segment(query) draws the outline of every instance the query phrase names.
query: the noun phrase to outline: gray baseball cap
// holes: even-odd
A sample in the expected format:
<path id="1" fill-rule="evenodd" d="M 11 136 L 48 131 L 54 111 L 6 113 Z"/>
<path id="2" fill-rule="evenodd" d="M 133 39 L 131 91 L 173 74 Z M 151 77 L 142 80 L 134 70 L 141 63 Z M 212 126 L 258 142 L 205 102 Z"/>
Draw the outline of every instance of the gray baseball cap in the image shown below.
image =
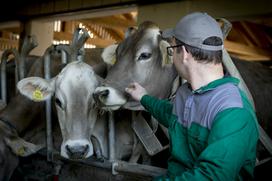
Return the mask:
<path id="1" fill-rule="evenodd" d="M 199 12 L 195 12 L 187 15 L 182 18 L 177 24 L 174 28 L 163 31 L 162 36 L 165 38 L 175 37 L 177 39 L 191 46 L 206 50 L 214 51 L 221 50 L 223 49 L 223 45 L 216 46 L 203 44 L 204 40 L 210 37 L 216 36 L 217 37 L 221 38 L 221 39 L 223 43 L 223 35 L 221 29 L 219 25 L 214 18 L 213 18 L 206 13 Z"/>

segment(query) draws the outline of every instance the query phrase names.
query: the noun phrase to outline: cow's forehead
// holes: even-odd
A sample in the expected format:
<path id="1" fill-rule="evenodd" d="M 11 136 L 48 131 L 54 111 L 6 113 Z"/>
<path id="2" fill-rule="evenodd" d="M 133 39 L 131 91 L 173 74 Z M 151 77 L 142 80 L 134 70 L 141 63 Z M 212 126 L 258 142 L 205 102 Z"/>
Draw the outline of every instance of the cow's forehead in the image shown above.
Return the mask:
<path id="1" fill-rule="evenodd" d="M 145 32 L 143 38 L 144 39 L 149 39 L 149 40 L 151 39 L 153 44 L 157 44 L 159 35 L 160 35 L 160 29 L 158 28 L 147 28 L 149 29 L 145 29 L 147 30 L 143 32 Z"/>
<path id="2" fill-rule="evenodd" d="M 160 36 L 160 30 L 158 27 L 155 26 L 149 27 L 142 28 L 131 35 L 118 45 L 118 52 L 122 52 L 122 54 L 124 54 L 131 51 L 137 51 L 140 49 L 150 49 L 154 48 L 152 47 L 158 45 L 158 39 Z"/>
<path id="3" fill-rule="evenodd" d="M 95 87 L 97 83 L 97 80 L 93 70 L 90 66 L 82 62 L 77 62 L 67 65 L 57 77 L 56 83 L 56 87 L 57 87 L 65 91 L 66 90 L 68 90 L 72 88 L 85 87 L 88 89 L 93 90 Z"/>

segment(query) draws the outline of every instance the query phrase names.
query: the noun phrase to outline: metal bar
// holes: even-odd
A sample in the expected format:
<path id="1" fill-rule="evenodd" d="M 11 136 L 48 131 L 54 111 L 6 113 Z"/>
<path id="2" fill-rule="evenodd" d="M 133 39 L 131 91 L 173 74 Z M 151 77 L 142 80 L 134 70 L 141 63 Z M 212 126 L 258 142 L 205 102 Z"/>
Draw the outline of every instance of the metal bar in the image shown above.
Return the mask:
<path id="1" fill-rule="evenodd" d="M 66 51 L 62 50 L 61 51 L 61 56 L 62 64 L 67 64 L 68 63 L 67 56 L 67 55 Z"/>
<path id="2" fill-rule="evenodd" d="M 37 41 L 36 36 L 26 36 L 24 39 L 22 47 L 20 53 L 20 57 L 18 57 L 18 59 L 20 58 L 20 62 L 19 60 L 17 61 L 19 77 L 19 80 L 23 79 L 25 76 L 25 62 L 26 58 L 32 49 L 33 50 L 36 46 L 37 48 L 38 44 Z"/>
<path id="3" fill-rule="evenodd" d="M 13 54 L 15 58 L 15 61 L 18 56 L 18 52 L 14 49 L 9 49 L 5 51 L 4 51 L 2 55 L 1 62 L 1 98 L 4 103 L 7 104 L 7 88 L 6 71 L 6 66 L 9 55 Z M 15 77 L 16 75 L 16 69 L 18 68 L 15 68 Z M 17 83 L 16 80 L 16 76 L 15 79 L 15 84 Z"/>
<path id="4" fill-rule="evenodd" d="M 259 130 L 260 136 L 259 140 L 260 139 L 264 146 L 271 155 L 272 155 L 272 141 L 268 135 L 266 133 L 263 128 L 259 125 Z"/>
<path id="5" fill-rule="evenodd" d="M 56 48 L 56 50 L 61 51 L 62 56 L 65 55 L 65 57 L 66 58 L 62 57 L 62 64 L 63 62 L 67 63 L 70 63 L 72 61 L 71 57 L 72 51 L 71 47 L 66 45 L 57 45 Z M 64 60 L 65 59 L 67 60 Z"/>
<path id="6" fill-rule="evenodd" d="M 20 57 L 19 53 L 17 51 L 18 55 L 16 56 L 15 57 L 15 87 L 17 87 L 17 84 L 20 79 L 21 81 L 20 76 L 22 76 L 24 75 L 24 71 L 22 71 L 22 66 L 19 64 L 21 64 Z M 23 59 L 22 63 L 23 61 L 23 65 L 25 61 Z M 18 91 L 18 89 L 16 89 L 16 94 Z"/>
<path id="7" fill-rule="evenodd" d="M 85 29 L 77 28 L 74 33 L 73 39 L 71 44 L 70 46 L 72 50 L 72 53 L 70 54 L 72 61 L 78 61 L 76 60 L 83 61 L 84 61 L 85 51 L 84 47 L 84 43 L 86 42 L 89 37 L 89 34 L 87 30 Z M 82 31 L 82 34 L 78 33 L 81 31 Z"/>
<path id="8" fill-rule="evenodd" d="M 79 38 L 79 33 L 81 29 L 82 28 L 76 28 L 73 35 L 72 41 L 70 46 L 72 47 L 75 46 L 75 45 Z"/>
<path id="9" fill-rule="evenodd" d="M 84 160 L 72 160 L 66 159 L 60 156 L 61 155 L 57 152 L 56 152 L 52 155 L 54 156 L 54 160 L 58 160 L 72 162 L 86 165 L 91 166 L 103 168 L 111 170 L 114 175 L 120 174 L 118 172 L 126 173 L 131 174 L 136 174 L 141 176 L 154 177 L 162 175 L 164 175 L 167 173 L 167 169 L 148 165 L 144 165 L 135 163 L 131 163 L 123 161 L 109 162 L 111 161 L 106 160 L 102 161 L 98 161 L 92 157 Z"/>
<path id="10" fill-rule="evenodd" d="M 157 177 L 155 176 L 165 175 L 167 172 L 167 170 L 163 168 L 146 165 L 143 165 L 135 163 L 131 163 L 120 161 L 118 161 L 113 163 L 112 168 L 113 173 L 118 174 L 118 172 L 123 172 L 137 174 L 144 176 Z"/>
<path id="11" fill-rule="evenodd" d="M 47 160 L 49 161 L 53 161 L 53 147 L 52 132 L 52 128 L 51 107 L 51 98 L 47 100 L 46 101 L 46 133 L 47 151 Z M 51 46 L 46 50 L 44 60 L 44 67 L 45 79 L 49 80 L 51 77 L 50 72 L 51 62 L 50 51 L 52 50 L 53 46 Z"/>
<path id="12" fill-rule="evenodd" d="M 2 56 L 1 61 L 1 98 L 5 105 L 6 103 L 7 105 L 7 90 L 6 75 L 6 64 L 8 55 L 5 55 L 9 53 L 5 53 L 8 51 L 5 51 Z"/>
<path id="13" fill-rule="evenodd" d="M 108 126 L 109 130 L 109 135 L 108 133 L 109 139 L 109 159 L 110 161 L 114 161 L 116 159 L 115 156 L 115 128 L 114 113 L 110 111 L 109 114 Z"/>
<path id="14" fill-rule="evenodd" d="M 220 18 L 219 20 L 223 23 L 223 25 L 221 29 L 223 34 L 223 37 L 225 40 L 230 31 L 232 27 L 232 25 L 228 20 L 224 18 Z"/>

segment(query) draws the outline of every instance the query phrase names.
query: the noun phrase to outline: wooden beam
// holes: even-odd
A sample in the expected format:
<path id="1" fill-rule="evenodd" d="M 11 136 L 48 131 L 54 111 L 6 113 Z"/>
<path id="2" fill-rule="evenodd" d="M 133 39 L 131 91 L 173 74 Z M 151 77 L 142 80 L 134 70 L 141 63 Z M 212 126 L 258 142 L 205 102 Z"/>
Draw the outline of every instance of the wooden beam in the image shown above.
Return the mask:
<path id="1" fill-rule="evenodd" d="M 101 27 L 104 31 L 111 35 L 114 40 L 118 41 L 118 42 L 123 40 L 125 35 L 123 34 L 125 34 L 123 30 L 124 29 L 118 28 L 113 28 Z M 99 25 L 88 23 L 87 24 L 83 24 L 95 35 L 100 38 L 102 38 L 99 32 L 100 31 L 96 31 L 98 30 L 93 27 L 95 26 L 99 26 Z"/>
<path id="2" fill-rule="evenodd" d="M 94 35 L 95 36 L 99 38 L 101 38 L 101 35 L 99 33 L 92 25 L 88 24 L 84 24 Z"/>
<path id="3" fill-rule="evenodd" d="M 84 23 L 85 24 L 96 24 L 103 27 L 112 28 L 116 28 L 127 29 L 128 27 L 135 26 L 136 24 L 136 22 L 132 20 L 128 20 L 119 16 L 111 16 L 109 17 L 103 17 L 99 18 L 85 19 L 80 21 Z"/>
<path id="4" fill-rule="evenodd" d="M 130 13 L 126 13 L 122 15 L 128 20 L 134 21 L 134 18 L 132 14 Z"/>
<path id="5" fill-rule="evenodd" d="M 253 61 L 271 61 L 271 57 L 259 55 L 237 55 L 238 58 L 242 60 Z"/>
<path id="6" fill-rule="evenodd" d="M 230 52 L 243 55 L 254 56 L 258 55 L 260 56 L 269 57 L 272 61 L 272 52 L 264 49 L 262 49 L 258 47 L 251 47 L 243 44 L 230 41 L 226 40 L 225 39 L 224 45 L 226 49 Z"/>
<path id="7" fill-rule="evenodd" d="M 116 41 L 111 39 L 107 39 L 95 38 L 91 38 L 93 39 L 88 39 L 86 43 L 96 45 L 96 47 L 100 47 L 103 48 L 113 44 L 117 42 Z"/>
<path id="8" fill-rule="evenodd" d="M 230 34 L 234 35 L 235 39 L 232 39 L 232 41 L 243 43 L 250 46 L 254 46 L 254 45 L 250 38 L 248 38 L 250 37 L 246 35 L 245 31 L 240 22 L 235 22 L 234 21 L 232 30 Z"/>
<path id="9" fill-rule="evenodd" d="M 253 43 L 259 47 L 263 46 L 262 45 L 262 44 L 259 39 L 258 39 L 256 35 L 249 26 L 249 24 L 243 21 L 240 22 L 242 23 L 240 23 L 242 27 L 243 27 L 245 31 L 253 42 L 255 42 Z"/>
<path id="10" fill-rule="evenodd" d="M 115 29 L 105 28 L 105 32 L 106 30 L 117 42 L 118 40 L 118 42 L 123 40 L 125 36 L 125 34 L 123 30 L 122 29 L 118 29 L 114 28 Z"/>
<path id="11" fill-rule="evenodd" d="M 89 38 L 86 43 L 96 45 L 98 47 L 105 47 L 112 44 L 116 43 L 116 41 L 109 39 L 93 38 Z M 54 39 L 59 40 L 67 40 L 71 41 L 73 36 L 73 34 L 69 33 L 58 32 L 54 32 Z"/>

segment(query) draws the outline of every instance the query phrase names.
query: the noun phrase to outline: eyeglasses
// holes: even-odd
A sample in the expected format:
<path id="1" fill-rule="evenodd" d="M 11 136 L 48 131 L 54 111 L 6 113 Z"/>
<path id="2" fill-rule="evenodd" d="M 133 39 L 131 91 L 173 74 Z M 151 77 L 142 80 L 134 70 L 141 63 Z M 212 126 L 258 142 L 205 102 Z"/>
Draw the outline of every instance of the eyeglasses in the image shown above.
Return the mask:
<path id="1" fill-rule="evenodd" d="M 167 48 L 167 52 L 168 56 L 173 56 L 173 49 L 184 45 L 182 44 L 178 44 L 180 45 L 168 46 Z"/>

